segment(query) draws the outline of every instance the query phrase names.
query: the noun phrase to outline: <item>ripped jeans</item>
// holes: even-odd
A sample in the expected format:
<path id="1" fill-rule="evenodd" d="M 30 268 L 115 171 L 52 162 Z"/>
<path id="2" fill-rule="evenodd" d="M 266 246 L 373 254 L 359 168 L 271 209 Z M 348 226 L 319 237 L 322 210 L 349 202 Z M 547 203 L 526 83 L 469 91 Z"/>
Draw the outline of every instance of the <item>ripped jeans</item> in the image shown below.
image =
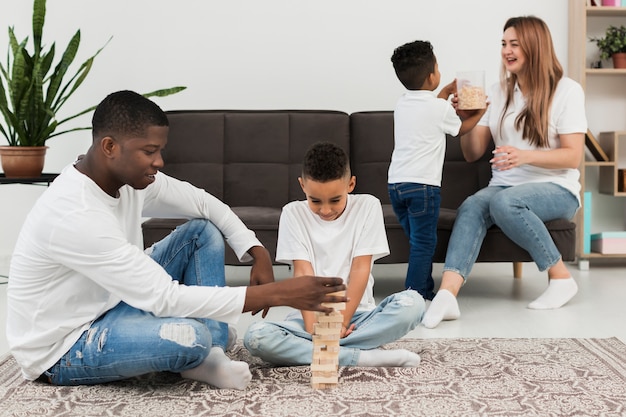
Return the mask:
<path id="1" fill-rule="evenodd" d="M 64 356 L 41 376 L 56 385 L 77 385 L 102 383 L 124 379 L 152 372 L 179 372 L 197 367 L 203 362 L 212 346 L 226 347 L 228 340 L 228 329 L 226 324 L 206 319 L 159 317 L 121 302 L 93 322 Z M 225 286 L 224 253 L 224 243 L 222 233 L 208 220 L 194 219 L 180 226 L 168 236 L 153 246 L 150 256 L 163 267 L 173 278 L 186 285 Z M 132 286 L 132 276 L 128 283 Z"/>

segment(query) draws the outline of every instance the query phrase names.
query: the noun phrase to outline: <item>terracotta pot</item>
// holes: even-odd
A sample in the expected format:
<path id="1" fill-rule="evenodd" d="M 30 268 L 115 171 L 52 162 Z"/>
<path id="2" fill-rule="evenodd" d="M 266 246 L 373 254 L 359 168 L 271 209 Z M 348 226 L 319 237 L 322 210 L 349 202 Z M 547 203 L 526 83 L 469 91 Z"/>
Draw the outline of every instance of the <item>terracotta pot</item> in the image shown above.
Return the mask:
<path id="1" fill-rule="evenodd" d="M 621 52 L 623 53 L 616 53 L 612 55 L 613 64 L 614 68 L 619 69 L 625 69 L 626 67 L 626 52 Z"/>
<path id="2" fill-rule="evenodd" d="M 45 159 L 45 154 L 48 147 L 46 146 L 33 147 L 11 146 L 0 146 L 0 161 L 6 178 L 32 178 L 39 177 L 43 170 Z"/>

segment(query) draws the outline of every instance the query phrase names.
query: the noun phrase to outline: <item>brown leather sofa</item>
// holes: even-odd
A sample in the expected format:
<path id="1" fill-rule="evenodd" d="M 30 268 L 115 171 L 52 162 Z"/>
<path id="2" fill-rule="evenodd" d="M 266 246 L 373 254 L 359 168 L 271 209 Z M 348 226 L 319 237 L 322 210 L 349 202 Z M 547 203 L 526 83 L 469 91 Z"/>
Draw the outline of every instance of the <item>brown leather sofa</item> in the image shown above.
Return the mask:
<path id="1" fill-rule="evenodd" d="M 255 231 L 274 259 L 278 224 L 281 208 L 290 201 L 305 198 L 297 181 L 301 168 L 301 161 L 308 147 L 317 141 L 326 140 L 337 143 L 349 153 L 353 173 L 357 178 L 355 193 L 371 193 L 381 200 L 391 254 L 376 262 L 381 263 L 407 263 L 409 247 L 408 241 L 391 208 L 387 191 L 387 171 L 393 147 L 393 113 L 389 111 L 359 112 L 351 114 L 335 111 L 297 110 L 196 110 L 168 112 L 170 127 L 169 141 L 164 153 L 165 173 L 189 182 L 208 191 L 229 205 L 248 227 Z M 468 163 L 463 158 L 457 138 L 448 137 L 441 193 L 441 210 L 438 227 L 438 239 L 434 263 L 444 263 L 446 249 L 456 214 L 456 209 L 465 198 L 487 185 L 491 175 L 490 152 L 477 162 Z M 532 261 L 528 253 L 505 236 L 498 227 L 489 229 L 477 262 L 515 262 L 514 276 L 521 276 L 521 263 Z M 564 219 L 546 223 L 565 261 L 573 261 L 575 257 L 575 223 Z M 146 247 L 166 236 L 177 225 L 183 223 L 184 219 L 158 219 L 152 218 L 143 223 L 144 243 Z M 228 248 L 225 261 L 229 265 L 241 264 Z"/>

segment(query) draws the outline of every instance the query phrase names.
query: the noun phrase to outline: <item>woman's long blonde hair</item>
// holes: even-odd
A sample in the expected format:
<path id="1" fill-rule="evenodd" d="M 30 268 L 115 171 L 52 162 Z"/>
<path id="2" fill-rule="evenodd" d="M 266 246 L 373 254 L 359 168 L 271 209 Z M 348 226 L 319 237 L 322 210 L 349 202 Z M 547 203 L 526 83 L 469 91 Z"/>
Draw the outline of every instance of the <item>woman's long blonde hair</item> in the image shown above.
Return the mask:
<path id="1" fill-rule="evenodd" d="M 526 100 L 526 105 L 515 121 L 515 126 L 518 130 L 523 129 L 523 137 L 535 146 L 548 147 L 548 135 L 551 103 L 558 83 L 563 76 L 563 69 L 556 56 L 550 32 L 544 21 L 534 16 L 511 17 L 505 24 L 503 31 L 511 27 L 515 28 L 520 47 L 526 58 L 526 63 L 520 74 L 508 74 L 503 62 L 501 70 L 501 79 L 507 95 L 506 102 L 501 117 L 500 126 L 508 109 L 512 102 L 515 85 L 519 78 L 524 88 Z"/>

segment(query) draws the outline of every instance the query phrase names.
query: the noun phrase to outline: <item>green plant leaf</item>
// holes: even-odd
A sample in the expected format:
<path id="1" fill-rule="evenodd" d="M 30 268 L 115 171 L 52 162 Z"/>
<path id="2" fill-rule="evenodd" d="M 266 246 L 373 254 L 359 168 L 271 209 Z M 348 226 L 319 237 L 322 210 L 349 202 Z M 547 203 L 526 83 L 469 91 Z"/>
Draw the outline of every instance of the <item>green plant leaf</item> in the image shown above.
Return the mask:
<path id="1" fill-rule="evenodd" d="M 43 34 L 43 27 L 45 22 L 46 6 L 46 0 L 34 0 L 32 21 L 33 39 L 35 54 L 33 55 L 39 55 L 41 50 L 41 46 Z"/>
<path id="2" fill-rule="evenodd" d="M 55 103 L 51 106 L 55 113 L 84 81 L 91 69 L 95 59 L 108 44 L 112 38 L 112 36 L 96 53 L 83 62 L 77 71 L 61 90 Z M 71 90 L 67 90 L 71 85 Z"/>
<path id="3" fill-rule="evenodd" d="M 589 40 L 595 42 L 600 52 L 601 59 L 608 59 L 615 53 L 626 52 L 626 27 L 623 25 L 619 27 L 611 25 L 605 30 L 605 36 L 601 38 L 597 37 L 588 38 Z"/>
<path id="4" fill-rule="evenodd" d="M 178 93 L 179 92 L 184 90 L 188 87 L 182 86 L 178 86 L 174 87 L 157 90 L 147 93 L 142 94 L 143 96 L 148 98 L 151 97 L 163 97 Z"/>
<path id="5" fill-rule="evenodd" d="M 46 101 L 46 106 L 54 109 L 58 104 L 54 101 L 58 101 L 57 94 L 61 84 L 70 66 L 74 60 L 80 45 L 80 31 L 79 29 L 71 39 L 52 75 L 51 75 L 48 87 Z"/>
<path id="6" fill-rule="evenodd" d="M 12 26 L 8 28 L 9 38 L 6 64 L 0 63 L 0 111 L 4 124 L 0 122 L 0 134 L 6 137 L 10 146 L 44 146 L 47 139 L 69 132 L 90 129 L 90 127 L 78 127 L 57 131 L 58 126 L 94 110 L 96 105 L 58 121 L 57 114 L 71 96 L 83 83 L 92 69 L 95 59 L 108 44 L 112 37 L 93 55 L 86 60 L 72 73 L 70 69 L 73 65 L 80 45 L 81 33 L 79 28 L 61 53 L 59 63 L 53 65 L 57 52 L 54 41 L 47 51 L 43 50 L 43 35 L 46 12 L 46 0 L 33 0 L 32 33 L 33 52 L 31 56 L 27 48 L 29 36 L 19 43 Z M 162 97 L 180 92 L 186 88 L 178 86 L 154 91 L 143 95 L 147 97 L 155 96 Z"/>

